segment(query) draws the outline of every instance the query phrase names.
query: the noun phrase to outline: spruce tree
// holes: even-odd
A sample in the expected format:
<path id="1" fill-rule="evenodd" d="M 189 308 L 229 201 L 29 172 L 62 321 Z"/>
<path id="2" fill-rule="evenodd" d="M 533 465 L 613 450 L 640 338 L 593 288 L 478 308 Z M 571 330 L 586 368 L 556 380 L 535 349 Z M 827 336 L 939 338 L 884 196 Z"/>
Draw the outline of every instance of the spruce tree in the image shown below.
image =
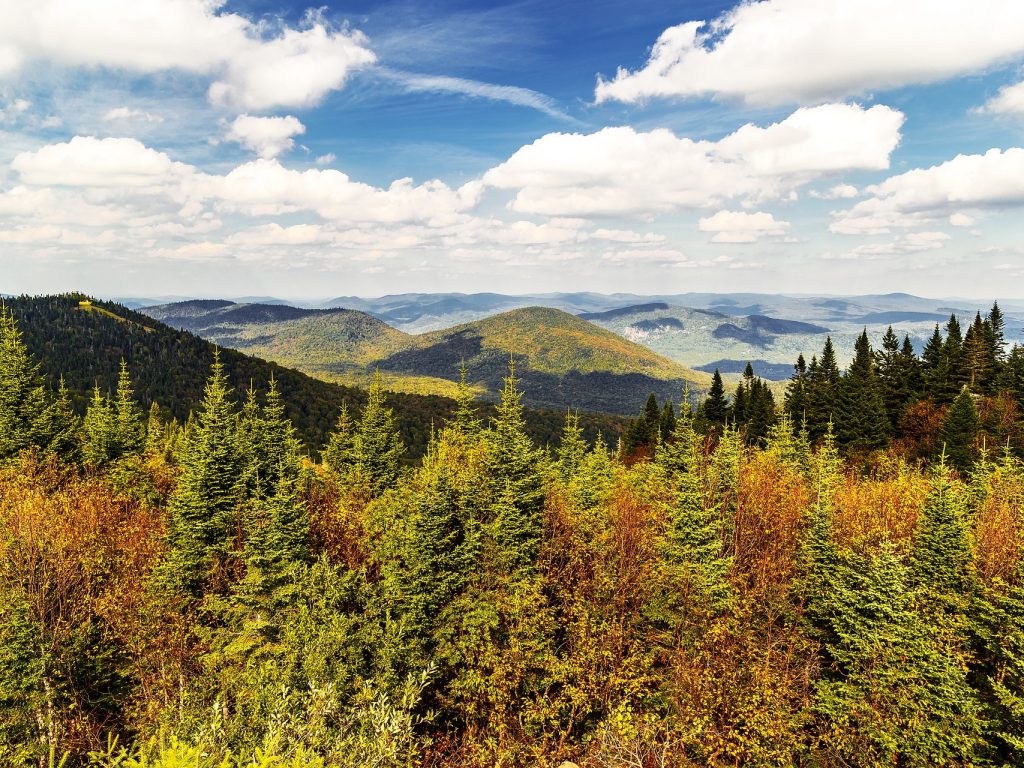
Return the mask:
<path id="1" fill-rule="evenodd" d="M 73 409 L 69 393 L 62 375 L 56 395 L 43 415 L 41 432 L 48 437 L 46 449 L 70 463 L 77 463 L 81 458 L 81 449 L 80 432 L 81 420 Z"/>
<path id="2" fill-rule="evenodd" d="M 963 377 L 968 388 L 973 392 L 980 394 L 991 393 L 996 371 L 995 346 L 991 327 L 983 320 L 978 312 L 964 339 L 963 348 Z"/>
<path id="3" fill-rule="evenodd" d="M 946 385 L 946 381 L 949 372 L 947 362 L 943 350 L 943 339 L 937 323 L 933 332 L 922 352 L 922 382 L 926 393 L 934 399 L 940 397 Z"/>
<path id="4" fill-rule="evenodd" d="M 531 567 L 535 561 L 542 534 L 542 513 L 544 501 L 543 476 L 541 470 L 541 454 L 534 446 L 526 432 L 521 401 L 522 394 L 518 391 L 514 363 L 510 360 L 509 374 L 505 381 L 493 426 L 488 436 L 489 444 L 487 467 L 491 488 L 492 506 L 483 520 L 505 561 L 520 566 Z"/>
<path id="5" fill-rule="evenodd" d="M 875 371 L 874 356 L 865 329 L 856 342 L 854 359 L 840 383 L 838 394 L 838 436 L 841 443 L 853 450 L 870 450 L 882 447 L 886 444 L 890 426 L 883 399 L 881 384 Z"/>
<path id="6" fill-rule="evenodd" d="M 115 412 L 108 398 L 102 394 L 98 385 L 94 385 L 93 396 L 88 406 L 82 427 L 84 441 L 83 454 L 86 463 L 95 468 L 105 467 L 110 462 L 119 456 L 119 441 L 118 426 Z"/>
<path id="7" fill-rule="evenodd" d="M 800 353 L 794 368 L 794 372 L 787 386 L 784 399 L 784 411 L 794 423 L 802 423 L 806 419 L 807 401 L 807 394 L 806 390 L 808 373 L 805 358 Z"/>
<path id="8" fill-rule="evenodd" d="M 643 425 L 644 439 L 644 444 L 653 450 L 660 438 L 661 428 L 661 410 L 658 404 L 655 393 L 651 392 L 647 398 L 640 421 Z"/>
<path id="9" fill-rule="evenodd" d="M 481 424 L 474 402 L 473 393 L 468 383 L 466 366 L 464 359 L 460 366 L 460 378 L 456 396 L 456 410 L 451 424 L 468 436 L 476 434 L 481 430 Z"/>
<path id="10" fill-rule="evenodd" d="M 565 482 L 569 482 L 577 475 L 583 463 L 586 452 L 586 443 L 582 436 L 578 413 L 567 411 L 557 456 L 559 473 Z"/>
<path id="11" fill-rule="evenodd" d="M 708 394 L 702 405 L 703 416 L 708 423 L 718 426 L 724 424 L 728 415 L 728 404 L 725 394 L 723 381 L 719 371 L 716 367 Z"/>
<path id="12" fill-rule="evenodd" d="M 942 346 L 943 366 L 945 377 L 941 385 L 941 395 L 944 402 L 948 402 L 955 398 L 967 379 L 964 368 L 964 352 L 963 345 L 964 341 L 960 324 L 955 314 L 951 315 L 946 327 L 946 336 Z"/>
<path id="13" fill-rule="evenodd" d="M 976 456 L 976 448 L 975 444 L 981 425 L 970 391 L 964 386 L 960 393 L 952 403 L 943 422 L 940 437 L 944 447 L 944 453 L 950 464 L 962 473 L 969 471 Z"/>
<path id="14" fill-rule="evenodd" d="M 373 494 L 377 497 L 396 483 L 400 471 L 400 462 L 405 450 L 396 427 L 396 421 L 393 410 L 386 406 L 386 397 L 379 370 L 368 392 L 368 398 L 355 435 L 353 447 L 355 469 L 366 479 Z"/>
<path id="15" fill-rule="evenodd" d="M 134 393 L 131 379 L 126 362 L 121 358 L 117 387 L 115 394 L 113 406 L 116 428 L 117 457 L 141 453 L 145 439 L 141 417 L 141 412 L 134 399 Z"/>
<path id="16" fill-rule="evenodd" d="M 987 318 L 991 333 L 993 355 L 997 363 L 1002 362 L 1005 358 L 1005 320 L 996 300 L 994 303 Z"/>
<path id="17" fill-rule="evenodd" d="M 187 594 L 199 595 L 219 557 L 231 551 L 229 536 L 235 526 L 237 509 L 243 488 L 243 464 L 238 453 L 235 412 L 229 396 L 229 388 L 220 355 L 216 353 L 194 428 L 188 435 L 181 459 L 181 476 L 169 503 L 170 518 L 167 538 L 169 550 L 163 569 L 164 582 Z"/>
<path id="18" fill-rule="evenodd" d="M 0 303 L 0 461 L 15 456 L 23 450 L 32 446 L 46 447 L 52 436 L 46 433 L 46 411 L 49 404 L 47 394 L 37 365 L 32 359 L 18 329 L 12 310 Z"/>
<path id="19" fill-rule="evenodd" d="M 807 427 L 812 438 L 816 441 L 822 438 L 830 421 L 837 415 L 838 401 L 838 394 L 841 378 L 831 337 L 827 337 L 820 360 L 813 359 L 808 372 L 807 401 Z"/>
<path id="20" fill-rule="evenodd" d="M 349 413 L 347 404 L 343 402 L 341 406 L 339 416 L 334 429 L 329 436 L 328 443 L 323 452 L 322 459 L 324 464 L 339 477 L 345 477 L 355 462 L 355 425 Z"/>
<path id="21" fill-rule="evenodd" d="M 147 419 L 146 430 L 146 439 L 143 452 L 147 456 L 157 456 L 163 454 L 166 446 L 166 440 L 165 427 L 160 415 L 160 410 L 158 405 L 154 400 L 151 404 Z"/>
<path id="22" fill-rule="evenodd" d="M 659 440 L 663 442 L 669 439 L 675 428 L 676 418 L 674 406 L 670 399 L 665 404 L 662 411 L 659 427 Z"/>

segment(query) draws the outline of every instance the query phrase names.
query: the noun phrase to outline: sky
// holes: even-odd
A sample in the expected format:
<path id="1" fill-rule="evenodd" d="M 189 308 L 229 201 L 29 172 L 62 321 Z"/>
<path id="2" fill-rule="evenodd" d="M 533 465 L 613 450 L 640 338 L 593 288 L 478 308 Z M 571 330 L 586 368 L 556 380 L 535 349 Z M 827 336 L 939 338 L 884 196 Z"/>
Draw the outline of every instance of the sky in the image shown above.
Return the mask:
<path id="1" fill-rule="evenodd" d="M 935 297 L 1024 298 L 1024 4 L 1018 0 L 777 0 L 735 3 L 586 0 L 348 2 L 317 6 L 260 0 L 0 0 L 0 293 L 42 293 L 77 290 L 101 296 L 270 296 L 308 299 L 407 292 L 785 292 L 846 294 L 901 291 Z"/>

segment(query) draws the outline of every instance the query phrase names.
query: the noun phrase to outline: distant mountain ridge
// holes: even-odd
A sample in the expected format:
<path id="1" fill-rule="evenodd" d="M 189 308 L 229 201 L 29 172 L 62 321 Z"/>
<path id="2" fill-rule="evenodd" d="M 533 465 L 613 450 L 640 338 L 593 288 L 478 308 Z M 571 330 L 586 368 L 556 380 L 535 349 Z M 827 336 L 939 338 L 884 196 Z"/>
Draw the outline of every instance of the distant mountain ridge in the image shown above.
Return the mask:
<path id="1" fill-rule="evenodd" d="M 709 377 L 656 354 L 649 349 L 575 315 L 554 308 L 540 307 L 519 308 L 440 331 L 414 335 L 395 329 L 377 317 L 357 310 L 284 308 L 276 305 L 211 304 L 204 315 L 203 306 L 189 301 L 182 312 L 177 304 L 146 308 L 147 314 L 178 324 L 214 342 L 274 360 L 328 380 L 363 383 L 374 369 L 383 371 L 390 386 L 409 391 L 452 393 L 461 362 L 465 361 L 469 378 L 484 398 L 496 399 L 511 357 L 516 361 L 525 392 L 524 402 L 534 407 L 577 408 L 625 415 L 637 412 L 650 392 L 677 400 L 687 385 L 696 392 L 709 385 Z"/>

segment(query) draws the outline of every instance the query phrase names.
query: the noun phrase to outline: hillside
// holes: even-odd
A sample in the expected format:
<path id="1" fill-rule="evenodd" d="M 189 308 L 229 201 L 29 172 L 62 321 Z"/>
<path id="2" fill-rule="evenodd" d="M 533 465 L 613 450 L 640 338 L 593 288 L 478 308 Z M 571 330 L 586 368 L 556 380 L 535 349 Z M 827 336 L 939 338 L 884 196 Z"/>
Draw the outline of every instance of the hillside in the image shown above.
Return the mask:
<path id="1" fill-rule="evenodd" d="M 466 362 L 470 382 L 483 399 L 496 400 L 511 355 L 515 357 L 525 388 L 524 402 L 534 407 L 563 409 L 567 407 L 625 415 L 634 414 L 650 392 L 678 401 L 686 381 L 696 391 L 708 385 L 709 376 L 686 368 L 620 336 L 567 312 L 543 307 L 521 308 L 444 330 L 415 335 L 405 333 L 364 312 L 347 309 L 314 310 L 282 306 L 193 301 L 147 308 L 145 313 L 187 329 L 212 341 L 289 366 L 321 379 L 349 385 L 365 385 L 376 368 L 381 371 L 389 388 L 410 393 L 452 396 L 462 360 Z M 455 299 L 445 296 L 437 300 L 450 308 Z M 484 304 L 486 300 L 463 297 L 472 304 Z"/>
<path id="2" fill-rule="evenodd" d="M 214 353 L 214 344 L 186 331 L 178 330 L 116 303 L 92 300 L 90 311 L 81 310 L 79 294 L 43 297 L 23 297 L 5 300 L 17 318 L 26 343 L 52 384 L 63 375 L 80 410 L 95 382 L 105 389 L 113 389 L 121 357 L 125 359 L 136 385 L 136 396 L 145 407 L 155 400 L 165 412 L 182 421 L 198 404 Z M 273 362 L 230 349 L 222 349 L 221 354 L 229 379 L 240 397 L 251 384 L 259 390 L 265 389 L 272 375 L 278 381 L 290 416 L 308 447 L 317 451 L 335 422 L 340 404 L 345 401 L 352 410 L 359 410 L 366 399 L 364 390 L 326 382 Z M 392 393 L 388 399 L 398 415 L 401 433 L 414 456 L 423 452 L 431 423 L 440 424 L 451 414 L 453 402 L 445 397 Z M 565 416 L 558 411 L 531 411 L 527 413 L 528 429 L 539 442 L 555 442 Z M 580 415 L 589 435 L 601 430 L 611 439 L 623 429 L 623 420 L 600 415 Z"/>
<path id="3" fill-rule="evenodd" d="M 635 343 L 579 317 L 556 309 L 532 307 L 507 312 L 463 325 L 414 337 L 414 346 L 377 362 L 381 370 L 441 378 L 455 379 L 460 361 L 465 361 L 470 380 L 483 386 L 493 398 L 507 369 L 510 353 L 514 358 L 526 393 L 524 401 L 543 407 L 577 407 L 623 414 L 635 413 L 650 392 L 678 401 L 686 384 L 696 391 L 709 385 L 709 377 L 668 360 Z"/>

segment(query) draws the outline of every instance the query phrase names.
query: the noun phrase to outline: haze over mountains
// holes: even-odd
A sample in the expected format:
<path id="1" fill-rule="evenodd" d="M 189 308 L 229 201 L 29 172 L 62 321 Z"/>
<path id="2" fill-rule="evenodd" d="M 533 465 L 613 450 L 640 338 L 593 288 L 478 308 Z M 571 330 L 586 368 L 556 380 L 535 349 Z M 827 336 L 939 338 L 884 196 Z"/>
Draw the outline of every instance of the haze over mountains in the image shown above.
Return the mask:
<path id="1" fill-rule="evenodd" d="M 141 311 L 172 326 L 189 330 L 214 342 L 274 360 L 328 380 L 364 384 L 373 368 L 383 372 L 391 388 L 409 392 L 451 394 L 461 360 L 466 362 L 468 377 L 482 397 L 494 397 L 511 353 L 516 358 L 531 404 L 552 407 L 575 406 L 616 413 L 634 413 L 639 390 L 677 399 L 684 385 L 700 391 L 707 385 L 707 373 L 739 374 L 749 360 L 758 376 L 777 381 L 789 378 L 796 356 L 819 354 L 826 337 L 831 335 L 841 362 L 847 361 L 857 336 L 865 329 L 877 340 L 889 325 L 921 349 L 937 323 L 944 323 L 953 311 L 965 322 L 991 305 L 986 301 L 923 298 L 901 293 L 846 297 L 793 295 L 696 293 L 648 296 L 581 292 L 531 295 L 475 294 L 402 294 L 375 298 L 341 297 L 323 302 L 290 302 L 263 296 L 258 301 L 192 300 L 144 307 Z M 1018 340 L 1024 330 L 1024 304 L 1004 302 L 1008 341 Z"/>

